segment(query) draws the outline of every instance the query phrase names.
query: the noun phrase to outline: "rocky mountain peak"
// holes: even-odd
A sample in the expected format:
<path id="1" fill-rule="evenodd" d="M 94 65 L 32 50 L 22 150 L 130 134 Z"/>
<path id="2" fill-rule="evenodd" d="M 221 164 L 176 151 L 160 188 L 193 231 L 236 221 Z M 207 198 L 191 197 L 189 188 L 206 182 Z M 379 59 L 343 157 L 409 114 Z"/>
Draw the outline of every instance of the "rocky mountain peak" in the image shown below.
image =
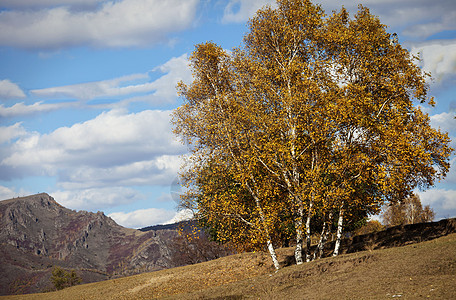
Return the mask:
<path id="1" fill-rule="evenodd" d="M 177 246 L 176 239 L 179 235 L 177 229 L 166 229 L 142 231 L 122 227 L 102 212 L 73 211 L 64 207 L 46 193 L 0 201 L 0 270 L 0 291 L 0 295 L 16 293 L 17 282 L 24 282 L 26 292 L 37 292 L 49 283 L 49 278 L 53 266 L 75 269 L 81 274 L 84 282 L 97 281 L 117 276 L 134 274 L 148 271 L 152 271 L 182 265 L 182 262 L 176 259 L 177 247 L 181 250 L 186 247 L 185 243 Z"/>

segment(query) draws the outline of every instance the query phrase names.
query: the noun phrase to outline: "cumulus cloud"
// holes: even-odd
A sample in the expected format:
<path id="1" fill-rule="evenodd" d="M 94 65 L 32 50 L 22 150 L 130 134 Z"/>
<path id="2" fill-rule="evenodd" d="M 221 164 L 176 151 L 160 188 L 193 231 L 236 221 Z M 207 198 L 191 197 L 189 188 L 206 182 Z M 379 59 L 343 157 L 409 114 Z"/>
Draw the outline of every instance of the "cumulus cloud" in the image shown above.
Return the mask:
<path id="1" fill-rule="evenodd" d="M 188 209 L 184 209 L 177 212 L 174 217 L 169 220 L 164 222 L 163 224 L 171 224 L 187 220 L 191 219 L 193 217 L 193 213 L 192 211 Z"/>
<path id="2" fill-rule="evenodd" d="M 115 212 L 108 215 L 120 225 L 125 227 L 134 228 L 141 228 L 149 226 L 158 224 L 162 224 L 167 221 L 174 218 L 177 212 L 163 209 L 151 208 L 147 209 L 142 209 L 127 213 L 123 212 Z"/>
<path id="3" fill-rule="evenodd" d="M 8 142 L 16 138 L 23 136 L 27 134 L 26 130 L 23 128 L 20 122 L 18 122 L 13 125 L 9 126 L 0 126 L 0 144 L 4 144 L 2 143 Z"/>
<path id="4" fill-rule="evenodd" d="M 178 161 L 177 156 L 185 152 L 184 148 L 173 136 L 170 123 L 170 111 L 147 110 L 136 113 L 128 113 L 122 110 L 114 110 L 107 112 L 103 112 L 94 119 L 68 127 L 61 127 L 48 134 L 30 133 L 14 142 L 0 162 L 0 167 L 8 167 L 22 170 L 24 176 L 42 175 L 53 176 L 59 175 L 63 183 L 74 180 L 76 185 L 87 186 L 98 182 L 126 184 L 128 182 L 137 184 L 156 183 L 167 177 L 167 183 L 171 181 L 177 169 Z"/>
<path id="5" fill-rule="evenodd" d="M 193 21 L 199 1 L 195 0 L 182 1 L 178 0 L 163 1 L 159 0 L 128 0 L 93 2 L 72 0 L 60 2 L 55 1 L 39 2 L 50 6 L 37 9 L 31 9 L 10 4 L 11 9 L 0 12 L 0 45 L 32 49 L 41 49 L 50 50 L 76 46 L 115 47 L 148 46 L 165 40 L 170 33 L 182 30 L 190 26 Z"/>
<path id="6" fill-rule="evenodd" d="M 65 207 L 78 210 L 98 210 L 119 205 L 132 203 L 145 198 L 139 192 L 133 189 L 125 187 L 110 187 L 108 188 L 98 188 L 79 190 L 55 191 L 50 194 L 56 201 Z"/>
<path id="7" fill-rule="evenodd" d="M 185 54 L 181 56 L 172 58 L 164 64 L 154 69 L 149 73 L 159 72 L 164 74 L 154 81 L 150 81 L 150 73 L 128 75 L 117 78 L 107 80 L 49 88 L 32 90 L 30 94 L 43 98 L 65 98 L 76 99 L 85 101 L 100 98 L 113 98 L 120 97 L 127 98 L 122 100 L 123 103 L 138 102 L 147 102 L 155 104 L 160 103 L 169 103 L 176 99 L 177 95 L 175 87 L 178 81 L 191 82 L 191 73 L 189 69 L 187 55 Z"/>
<path id="8" fill-rule="evenodd" d="M 435 211 L 436 215 L 436 220 L 444 218 L 449 218 L 456 217 L 456 190 L 442 189 L 433 189 L 423 192 L 419 193 L 420 198 L 423 205 L 429 205 Z"/>
<path id="9" fill-rule="evenodd" d="M 153 86 L 156 91 L 154 95 L 155 96 L 161 99 L 172 99 L 176 97 L 176 86 L 179 81 L 182 81 L 189 84 L 192 80 L 192 76 L 191 72 L 189 68 L 189 63 L 187 53 L 179 57 L 170 59 L 169 61 L 153 70 L 154 72 L 158 71 L 165 74 L 153 82 Z"/>
<path id="10" fill-rule="evenodd" d="M 18 85 L 14 83 L 7 79 L 3 80 L 0 80 L 0 99 L 16 99 L 25 98 L 26 96 L 25 94 Z"/>
<path id="11" fill-rule="evenodd" d="M 430 116 L 430 118 L 431 126 L 435 128 L 439 128 L 443 131 L 448 132 L 455 132 L 456 130 L 456 121 L 454 113 L 442 112 L 444 113 L 437 114 Z"/>
<path id="12" fill-rule="evenodd" d="M 379 16 L 382 23 L 399 30 L 398 34 L 403 34 L 410 37 L 422 39 L 442 31 L 456 30 L 456 2 L 451 0 L 435 0 L 431 6 L 428 0 L 405 0 L 401 1 L 389 0 L 364 0 L 363 5 L 370 8 L 372 14 Z M 271 0 L 230 0 L 225 8 L 224 15 L 222 21 L 227 22 L 244 22 L 254 15 L 258 9 L 267 4 L 275 5 L 275 1 Z M 318 2 L 328 15 L 334 10 L 339 11 L 343 5 L 353 16 L 357 11 L 359 2 L 348 0 L 322 0 Z"/>
<path id="13" fill-rule="evenodd" d="M 421 59 L 420 65 L 425 72 L 430 72 L 434 79 L 435 79 L 439 82 L 447 80 L 456 79 L 456 41 L 435 41 L 431 42 L 413 45 L 411 48 L 411 52 L 415 54 L 419 54 Z"/>
<path id="14" fill-rule="evenodd" d="M 456 25 L 454 21 L 456 17 L 456 2 L 449 0 L 434 0 L 430 6 L 428 0 L 405 0 L 401 1 L 389 0 L 366 0 L 361 3 L 370 9 L 373 14 L 379 16 L 382 23 L 400 30 L 398 33 L 414 38 L 425 38 L 433 34 L 446 30 L 456 30 Z M 320 0 L 322 6 L 328 15 L 333 10 L 340 10 L 342 5 L 354 15 L 360 2 L 349 0 Z"/>

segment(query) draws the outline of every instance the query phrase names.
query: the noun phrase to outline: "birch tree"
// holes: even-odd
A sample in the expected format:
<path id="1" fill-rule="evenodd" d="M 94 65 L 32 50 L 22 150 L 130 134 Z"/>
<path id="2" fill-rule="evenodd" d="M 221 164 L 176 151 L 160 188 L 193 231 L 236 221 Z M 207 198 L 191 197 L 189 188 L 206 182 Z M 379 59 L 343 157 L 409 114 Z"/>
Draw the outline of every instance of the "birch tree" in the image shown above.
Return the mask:
<path id="1" fill-rule="evenodd" d="M 225 185 L 226 190 L 200 193 L 204 197 L 195 203 L 199 205 L 197 209 L 205 209 L 210 220 L 214 220 L 211 215 L 217 215 L 218 220 L 225 220 L 221 216 L 234 216 L 241 228 L 247 226 L 256 233 L 252 235 L 252 244 L 258 240 L 266 243 L 276 270 L 279 266 L 272 242 L 272 228 L 274 223 L 271 218 L 276 212 L 269 190 L 274 189 L 261 178 L 262 170 L 258 166 L 258 161 L 252 159 L 249 138 L 255 134 L 256 129 L 249 123 L 245 123 L 245 110 L 235 88 L 240 80 L 233 75 L 235 70 L 227 53 L 220 47 L 212 43 L 206 43 L 197 46 L 191 58 L 195 81 L 189 87 L 183 84 L 179 86 L 180 94 L 186 99 L 186 103 L 176 110 L 174 114 L 176 133 L 184 137 L 185 141 L 192 145 L 193 163 L 187 173 L 196 174 L 198 186 L 208 189 L 221 186 L 211 184 L 211 177 L 205 177 L 205 172 L 221 171 L 228 176 L 232 175 L 232 182 L 242 188 L 243 193 L 234 192 L 229 186 Z M 209 200 L 208 206 L 203 205 L 210 195 L 216 197 Z M 249 193 L 248 197 L 237 197 L 245 193 Z"/>
<path id="2" fill-rule="evenodd" d="M 360 6 L 358 12 L 352 21 L 345 9 L 333 14 L 327 21 L 326 36 L 331 45 L 329 49 L 335 68 L 333 72 L 337 91 L 336 106 L 340 111 L 336 122 L 339 129 L 333 149 L 340 158 L 337 162 L 343 192 L 346 196 L 340 199 L 338 236 L 334 255 L 338 253 L 345 209 L 357 199 L 348 191 L 368 188 L 368 193 L 363 196 L 363 205 L 379 204 L 409 195 L 414 188 L 419 187 L 424 189 L 433 185 L 435 179 L 442 179 L 449 169 L 448 158 L 451 152 L 448 135 L 430 127 L 428 116 L 422 113 L 420 109 L 414 106 L 414 101 L 433 105 L 433 99 L 427 96 L 428 87 L 425 81 L 427 76 L 414 63 L 417 58 L 413 56 L 397 42 L 395 35 L 387 33 L 383 24 L 364 7 Z"/>
<path id="3" fill-rule="evenodd" d="M 383 221 L 385 225 L 390 227 L 400 225 L 412 224 L 424 222 L 429 222 L 433 221 L 435 214 L 431 207 L 427 205 L 423 207 L 421 203 L 420 197 L 416 194 L 412 194 L 412 195 L 402 200 L 387 206 L 382 215 Z"/>
<path id="4" fill-rule="evenodd" d="M 232 240 L 243 245 L 251 235 L 251 244 L 267 246 L 275 266 L 279 267 L 273 245 L 280 233 L 279 224 L 286 218 L 294 232 L 296 264 L 302 263 L 303 242 L 306 241 L 305 261 L 311 261 L 310 242 L 314 216 L 318 215 L 323 222 L 321 239 L 317 248 L 321 253 L 332 221 L 338 218 L 337 241 L 334 255 L 338 255 L 344 222 L 349 218 L 376 212 L 383 203 L 408 195 L 416 187 L 426 188 L 432 186 L 435 180 L 444 178 L 449 168 L 448 158 L 451 152 L 448 135 L 429 126 L 429 118 L 413 103 L 434 103 L 427 95 L 426 75 L 414 63 L 416 58 L 410 55 L 367 8 L 361 7 L 352 20 L 344 8 L 326 18 L 322 8 L 308 0 L 278 0 L 276 10 L 265 6 L 248 22 L 249 30 L 244 39 L 244 45 L 228 53 L 214 43 L 199 44 L 190 58 L 195 80 L 190 86 L 181 83 L 178 88 L 184 102 L 174 113 L 175 132 L 189 145 L 192 155 L 190 166 L 184 173 L 190 188 L 186 198 L 204 218 L 217 228 L 221 236 L 233 236 Z"/>

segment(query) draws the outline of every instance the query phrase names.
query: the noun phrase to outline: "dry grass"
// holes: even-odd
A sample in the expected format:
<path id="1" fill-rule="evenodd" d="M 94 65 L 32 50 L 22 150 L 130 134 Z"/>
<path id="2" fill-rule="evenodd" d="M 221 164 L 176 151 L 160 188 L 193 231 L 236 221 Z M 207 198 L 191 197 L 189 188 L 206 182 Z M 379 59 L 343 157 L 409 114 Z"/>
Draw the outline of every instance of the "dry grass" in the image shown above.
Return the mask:
<path id="1" fill-rule="evenodd" d="M 390 298 L 411 299 L 456 299 L 456 234 L 452 234 L 434 240 L 406 246 L 381 250 L 372 250 L 343 255 L 335 258 L 326 258 L 298 266 L 292 265 L 274 273 L 267 253 L 247 253 L 235 255 L 200 264 L 171 269 L 74 287 L 51 293 L 1 297 L 0 299 L 47 299 L 51 300 L 76 299 L 149 299 L 153 298 L 170 299 L 347 299 L 386 299 Z M 285 264 L 293 249 L 279 249 L 279 259 Z"/>

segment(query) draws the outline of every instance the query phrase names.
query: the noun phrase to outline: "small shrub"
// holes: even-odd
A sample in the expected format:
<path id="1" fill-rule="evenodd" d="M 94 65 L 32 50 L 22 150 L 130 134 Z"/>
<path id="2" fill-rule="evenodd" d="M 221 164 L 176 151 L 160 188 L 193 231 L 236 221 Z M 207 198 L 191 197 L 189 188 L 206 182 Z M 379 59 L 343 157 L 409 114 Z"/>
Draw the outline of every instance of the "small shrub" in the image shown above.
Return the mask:
<path id="1" fill-rule="evenodd" d="M 73 286 L 81 283 L 82 279 L 78 276 L 75 270 L 70 270 L 72 271 L 68 272 L 63 269 L 59 267 L 54 267 L 53 271 L 52 272 L 51 278 L 50 278 L 55 290 L 60 290 L 66 287 Z"/>

